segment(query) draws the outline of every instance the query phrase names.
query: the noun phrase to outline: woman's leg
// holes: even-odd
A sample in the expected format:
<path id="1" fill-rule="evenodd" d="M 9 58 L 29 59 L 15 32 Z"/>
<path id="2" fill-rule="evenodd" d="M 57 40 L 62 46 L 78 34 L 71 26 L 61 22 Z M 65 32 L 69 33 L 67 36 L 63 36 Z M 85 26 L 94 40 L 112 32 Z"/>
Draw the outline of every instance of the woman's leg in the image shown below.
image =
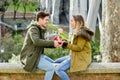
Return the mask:
<path id="1" fill-rule="evenodd" d="M 43 56 L 45 55 L 41 55 L 39 63 L 37 67 L 42 70 L 45 70 L 46 72 L 44 80 L 52 80 L 54 73 L 55 70 L 54 69 L 53 63 L 52 63 Z"/>
<path id="2" fill-rule="evenodd" d="M 67 58 L 67 59 L 62 62 L 57 66 L 55 67 L 55 71 L 57 75 L 62 79 L 60 80 L 70 80 L 70 79 L 66 72 L 65 71 L 70 69 L 70 57 Z"/>

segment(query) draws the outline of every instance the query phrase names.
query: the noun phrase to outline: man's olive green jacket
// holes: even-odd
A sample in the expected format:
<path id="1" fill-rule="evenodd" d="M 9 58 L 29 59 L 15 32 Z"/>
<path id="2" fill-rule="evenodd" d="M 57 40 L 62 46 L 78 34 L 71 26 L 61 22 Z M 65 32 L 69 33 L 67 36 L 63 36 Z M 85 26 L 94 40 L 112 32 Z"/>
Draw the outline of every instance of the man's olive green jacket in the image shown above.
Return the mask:
<path id="1" fill-rule="evenodd" d="M 21 48 L 20 59 L 22 63 L 23 65 L 24 63 L 24 69 L 27 71 L 31 72 L 35 72 L 37 68 L 38 63 L 40 59 L 40 55 L 44 53 L 44 48 L 49 47 L 54 47 L 54 41 L 50 40 L 46 40 L 44 39 L 44 35 L 46 30 L 45 28 L 41 28 L 40 26 L 35 23 L 33 24 L 31 24 L 28 29 L 26 35 L 23 45 L 22 50 Z"/>

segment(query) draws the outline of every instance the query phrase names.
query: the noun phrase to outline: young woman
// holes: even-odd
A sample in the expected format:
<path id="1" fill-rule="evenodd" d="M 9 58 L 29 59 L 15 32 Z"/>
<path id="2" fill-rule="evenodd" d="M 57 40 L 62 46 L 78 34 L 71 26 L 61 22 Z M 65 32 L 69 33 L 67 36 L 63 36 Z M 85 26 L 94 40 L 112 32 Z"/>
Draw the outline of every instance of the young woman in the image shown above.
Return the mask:
<path id="1" fill-rule="evenodd" d="M 83 71 L 86 70 L 89 65 L 90 65 L 91 61 L 91 51 L 92 53 L 91 48 L 90 43 L 89 43 L 92 38 L 92 37 L 94 34 L 91 30 L 86 27 L 85 28 L 85 23 L 83 17 L 80 15 L 73 15 L 72 20 L 71 18 L 71 23 L 73 31 L 73 33 L 71 43 L 65 41 L 64 43 L 63 41 L 62 47 L 66 49 L 70 49 L 70 55 L 68 56 L 63 57 L 56 60 L 55 63 L 60 63 L 56 66 L 55 70 L 56 74 L 62 79 L 60 80 L 70 80 L 69 76 L 67 75 L 65 71 L 70 69 L 71 72 Z"/>

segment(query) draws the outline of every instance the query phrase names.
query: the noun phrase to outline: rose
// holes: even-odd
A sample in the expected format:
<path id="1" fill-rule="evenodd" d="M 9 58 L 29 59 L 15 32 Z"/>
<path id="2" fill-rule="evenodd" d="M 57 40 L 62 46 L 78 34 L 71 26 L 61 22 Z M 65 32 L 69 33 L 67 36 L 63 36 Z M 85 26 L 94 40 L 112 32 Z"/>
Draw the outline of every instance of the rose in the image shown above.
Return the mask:
<path id="1" fill-rule="evenodd" d="M 62 44 L 62 40 L 57 36 L 56 37 L 55 35 L 54 40 L 59 42 L 58 43 L 60 46 Z"/>
<path id="2" fill-rule="evenodd" d="M 56 36 L 55 35 L 54 40 L 58 41 L 58 37 Z"/>

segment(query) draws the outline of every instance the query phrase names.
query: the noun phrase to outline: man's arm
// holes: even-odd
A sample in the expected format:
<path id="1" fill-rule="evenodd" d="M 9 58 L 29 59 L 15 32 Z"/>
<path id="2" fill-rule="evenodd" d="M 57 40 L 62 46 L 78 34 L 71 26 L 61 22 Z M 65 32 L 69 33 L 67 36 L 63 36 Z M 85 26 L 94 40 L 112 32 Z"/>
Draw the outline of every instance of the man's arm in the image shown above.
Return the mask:
<path id="1" fill-rule="evenodd" d="M 32 41 L 34 45 L 38 46 L 49 47 L 53 46 L 54 48 L 54 41 L 52 40 L 48 40 L 40 39 L 39 36 L 39 32 L 37 28 L 35 27 L 31 27 L 28 32 Z"/>

